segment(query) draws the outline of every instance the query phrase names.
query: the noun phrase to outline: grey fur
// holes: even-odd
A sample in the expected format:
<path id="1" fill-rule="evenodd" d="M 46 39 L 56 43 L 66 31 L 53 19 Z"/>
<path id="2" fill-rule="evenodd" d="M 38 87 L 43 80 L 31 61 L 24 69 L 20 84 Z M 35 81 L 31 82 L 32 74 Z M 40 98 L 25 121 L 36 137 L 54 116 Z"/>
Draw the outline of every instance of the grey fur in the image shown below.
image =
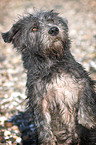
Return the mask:
<path id="1" fill-rule="evenodd" d="M 33 112 L 34 121 L 38 136 L 38 144 L 49 145 L 62 144 L 66 145 L 71 144 L 87 145 L 92 142 L 89 139 L 89 135 L 90 129 L 95 127 L 96 123 L 94 120 L 95 116 L 94 112 L 96 111 L 96 95 L 94 89 L 94 83 L 91 79 L 88 74 L 80 64 L 76 62 L 74 58 L 70 52 L 70 40 L 68 34 L 68 27 L 66 19 L 62 19 L 58 14 L 52 11 L 46 12 L 40 11 L 34 15 L 30 15 L 21 19 L 15 24 L 13 26 L 7 33 L 2 34 L 4 41 L 9 43 L 12 42 L 14 46 L 20 51 L 24 65 L 27 70 L 27 83 L 28 97 L 29 113 Z M 85 132 L 84 136 L 81 135 Z"/>

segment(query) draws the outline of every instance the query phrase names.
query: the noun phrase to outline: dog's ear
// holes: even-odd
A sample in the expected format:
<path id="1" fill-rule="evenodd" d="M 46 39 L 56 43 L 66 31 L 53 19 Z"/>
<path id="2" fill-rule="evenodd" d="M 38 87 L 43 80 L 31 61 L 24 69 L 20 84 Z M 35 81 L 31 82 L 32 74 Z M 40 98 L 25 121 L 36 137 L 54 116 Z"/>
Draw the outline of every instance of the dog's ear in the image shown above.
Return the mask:
<path id="1" fill-rule="evenodd" d="M 22 28 L 21 24 L 17 22 L 17 23 L 13 25 L 11 29 L 7 32 L 5 33 L 1 33 L 2 37 L 6 43 L 8 43 L 12 42 L 16 48 L 17 46 L 18 48 L 19 41 L 20 43 L 20 39 L 22 32 Z"/>
<path id="2" fill-rule="evenodd" d="M 3 40 L 7 43 L 8 42 L 9 44 L 12 40 L 12 36 L 10 35 L 10 31 L 12 30 L 9 31 L 5 33 L 1 33 Z"/>

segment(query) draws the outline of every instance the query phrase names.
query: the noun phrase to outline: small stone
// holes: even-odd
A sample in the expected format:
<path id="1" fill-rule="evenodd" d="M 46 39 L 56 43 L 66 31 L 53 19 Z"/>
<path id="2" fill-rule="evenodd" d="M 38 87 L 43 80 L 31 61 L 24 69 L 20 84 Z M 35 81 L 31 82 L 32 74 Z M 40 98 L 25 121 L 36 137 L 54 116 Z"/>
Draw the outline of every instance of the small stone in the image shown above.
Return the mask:
<path id="1" fill-rule="evenodd" d="M 5 130 L 4 134 L 6 137 L 10 135 L 11 135 L 10 131 Z"/>
<path id="2" fill-rule="evenodd" d="M 18 130 L 19 131 L 17 126 L 13 126 L 12 129 L 14 130 Z"/>
<path id="3" fill-rule="evenodd" d="M 21 140 L 23 140 L 19 137 L 17 137 L 16 141 L 17 143 L 21 143 Z"/>
<path id="4" fill-rule="evenodd" d="M 5 121 L 4 123 L 5 127 L 10 128 L 8 127 L 12 127 L 12 123 L 10 122 Z"/>

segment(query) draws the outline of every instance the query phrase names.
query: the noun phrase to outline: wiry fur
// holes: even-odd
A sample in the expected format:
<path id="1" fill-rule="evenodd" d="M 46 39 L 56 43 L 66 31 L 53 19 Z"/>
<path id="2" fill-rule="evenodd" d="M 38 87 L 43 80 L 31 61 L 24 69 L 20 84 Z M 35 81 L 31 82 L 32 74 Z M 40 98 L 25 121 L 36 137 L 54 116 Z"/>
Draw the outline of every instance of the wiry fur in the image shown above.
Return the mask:
<path id="1" fill-rule="evenodd" d="M 35 125 L 38 133 L 38 144 L 46 144 L 50 145 L 61 144 L 67 145 L 68 144 L 89 144 L 91 145 L 92 142 L 89 136 L 93 133 L 89 133 L 92 127 L 95 128 L 96 122 L 94 121 L 96 109 L 96 95 L 94 91 L 94 83 L 88 75 L 88 73 L 84 70 L 80 64 L 76 62 L 70 52 L 70 40 L 68 36 L 68 29 L 67 20 L 62 18 L 58 16 L 58 14 L 52 11 L 46 12 L 41 11 L 36 13 L 35 15 L 30 14 L 29 16 L 21 19 L 15 24 L 13 26 L 7 33 L 2 34 L 4 41 L 9 43 L 12 42 L 14 46 L 21 52 L 24 66 L 27 70 L 27 81 L 28 99 L 29 109 L 30 113 L 33 112 Z M 51 28 L 55 28 L 55 32 L 51 31 Z"/>

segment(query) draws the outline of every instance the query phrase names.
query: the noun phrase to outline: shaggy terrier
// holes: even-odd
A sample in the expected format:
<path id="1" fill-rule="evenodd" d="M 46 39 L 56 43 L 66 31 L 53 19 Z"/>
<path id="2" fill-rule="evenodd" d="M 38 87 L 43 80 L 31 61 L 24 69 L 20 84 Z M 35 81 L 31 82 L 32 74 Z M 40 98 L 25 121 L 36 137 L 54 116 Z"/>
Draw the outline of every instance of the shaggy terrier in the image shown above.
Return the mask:
<path id="1" fill-rule="evenodd" d="M 59 16 L 58 13 L 51 11 L 47 12 L 41 11 L 34 14 L 28 14 L 30 15 L 21 19 L 15 24 L 12 27 L 8 32 L 1 34 L 5 42 L 10 43 L 10 42 L 14 45 L 21 54 L 24 66 L 27 70 L 27 83 L 26 83 L 28 94 L 27 94 L 29 109 L 28 107 L 28 111 L 33 114 L 33 116 L 29 115 L 29 118 L 27 116 L 27 120 L 31 117 L 33 118 L 36 130 L 38 141 L 39 142 L 35 144 L 50 145 L 60 144 L 69 145 L 85 145 L 92 144 L 92 139 L 94 132 L 92 135 L 92 128 L 95 128 L 96 124 L 95 120 L 96 116 L 96 95 L 94 89 L 94 83 L 91 79 L 88 74 L 80 64 L 76 62 L 70 51 L 70 40 L 68 34 L 68 23 L 66 19 Z M 96 132 L 94 136 L 95 138 Z"/>

